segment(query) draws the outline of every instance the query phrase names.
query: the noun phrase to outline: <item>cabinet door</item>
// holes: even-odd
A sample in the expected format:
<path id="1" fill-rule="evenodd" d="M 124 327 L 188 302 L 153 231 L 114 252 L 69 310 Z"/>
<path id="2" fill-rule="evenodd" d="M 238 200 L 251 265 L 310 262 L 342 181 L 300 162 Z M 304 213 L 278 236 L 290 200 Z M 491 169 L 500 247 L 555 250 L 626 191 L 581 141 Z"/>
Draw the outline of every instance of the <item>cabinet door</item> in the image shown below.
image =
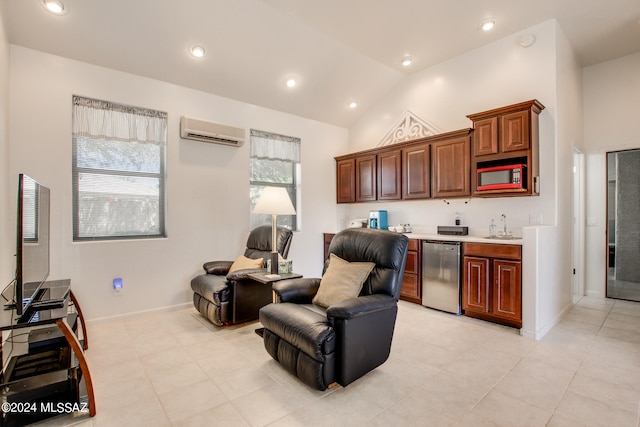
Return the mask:
<path id="1" fill-rule="evenodd" d="M 337 203 L 352 203 L 356 201 L 355 159 L 348 159 L 346 160 L 341 160 L 337 162 Z"/>
<path id="2" fill-rule="evenodd" d="M 401 299 L 415 303 L 421 304 L 421 292 L 420 269 L 420 241 L 416 239 L 410 239 L 407 255 L 406 265 L 400 292 Z"/>
<path id="3" fill-rule="evenodd" d="M 472 257 L 465 256 L 464 261 L 463 302 L 463 309 L 483 313 L 489 313 L 489 259 L 485 258 Z"/>
<path id="4" fill-rule="evenodd" d="M 335 235 L 336 234 L 330 233 L 323 233 L 324 253 L 323 266 L 329 255 L 329 247 L 332 240 Z"/>
<path id="5" fill-rule="evenodd" d="M 474 122 L 473 154 L 476 156 L 480 156 L 498 153 L 498 117 L 494 117 L 485 119 Z"/>
<path id="6" fill-rule="evenodd" d="M 517 321 L 521 321 L 521 262 L 501 260 L 493 260 L 493 273 L 494 283 L 492 300 L 493 314 L 500 317 Z"/>
<path id="7" fill-rule="evenodd" d="M 401 197 L 401 150 L 395 150 L 388 152 L 384 152 L 377 155 L 378 192 L 377 196 L 378 200 L 399 200 Z"/>
<path id="8" fill-rule="evenodd" d="M 430 172 L 430 144 L 421 144 L 402 150 L 402 199 L 412 199 L 429 198 L 431 194 L 430 187 L 431 183 Z"/>
<path id="9" fill-rule="evenodd" d="M 360 202 L 363 201 L 376 201 L 376 155 L 368 155 L 355 158 L 356 180 L 356 201 Z"/>
<path id="10" fill-rule="evenodd" d="M 501 117 L 501 151 L 506 152 L 522 150 L 527 150 L 529 147 L 529 111 L 521 111 L 507 114 Z"/>
<path id="11" fill-rule="evenodd" d="M 468 196 L 471 194 L 470 187 L 470 137 L 458 138 L 436 142 L 432 144 L 432 175 L 433 197 L 453 197 Z"/>

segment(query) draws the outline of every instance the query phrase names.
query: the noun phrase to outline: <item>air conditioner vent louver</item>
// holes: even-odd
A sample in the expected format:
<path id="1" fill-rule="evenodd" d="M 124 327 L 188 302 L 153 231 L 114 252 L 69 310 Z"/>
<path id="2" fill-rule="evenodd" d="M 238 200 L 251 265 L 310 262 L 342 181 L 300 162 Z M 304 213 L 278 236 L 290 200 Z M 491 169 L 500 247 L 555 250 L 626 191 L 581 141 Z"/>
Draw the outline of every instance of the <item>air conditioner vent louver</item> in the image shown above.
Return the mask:
<path id="1" fill-rule="evenodd" d="M 245 141 L 245 130 L 243 129 L 210 122 L 193 119 L 182 116 L 180 122 L 180 134 L 181 138 L 199 141 L 203 142 L 221 144 L 239 147 L 243 145 Z"/>

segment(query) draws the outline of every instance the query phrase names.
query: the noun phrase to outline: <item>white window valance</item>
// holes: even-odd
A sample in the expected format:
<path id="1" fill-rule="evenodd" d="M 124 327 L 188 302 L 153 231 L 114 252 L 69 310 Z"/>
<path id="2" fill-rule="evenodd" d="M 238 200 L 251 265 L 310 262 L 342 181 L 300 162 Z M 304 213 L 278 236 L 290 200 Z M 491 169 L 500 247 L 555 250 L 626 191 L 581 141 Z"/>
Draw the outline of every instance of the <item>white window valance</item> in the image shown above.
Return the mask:
<path id="1" fill-rule="evenodd" d="M 267 159 L 275 159 L 300 163 L 301 159 L 300 151 L 301 139 L 282 135 L 251 129 L 251 152 L 250 154 L 252 158 Z"/>
<path id="2" fill-rule="evenodd" d="M 153 110 L 118 104 L 106 101 L 98 100 L 77 96 L 73 96 L 73 125 L 72 132 L 74 138 L 81 137 L 87 137 L 93 139 L 115 140 L 129 142 L 149 143 L 165 145 L 167 138 L 167 113 Z"/>

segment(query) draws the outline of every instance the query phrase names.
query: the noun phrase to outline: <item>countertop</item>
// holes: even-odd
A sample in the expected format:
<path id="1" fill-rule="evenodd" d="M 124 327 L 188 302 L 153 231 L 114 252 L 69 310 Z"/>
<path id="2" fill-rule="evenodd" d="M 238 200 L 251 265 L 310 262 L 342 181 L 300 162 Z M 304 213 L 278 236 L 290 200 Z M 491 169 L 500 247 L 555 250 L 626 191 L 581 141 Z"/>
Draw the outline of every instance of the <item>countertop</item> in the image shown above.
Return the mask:
<path id="1" fill-rule="evenodd" d="M 446 241 L 465 242 L 482 243 L 501 244 L 522 245 L 522 238 L 505 239 L 493 238 L 489 238 L 481 236 L 476 236 L 470 235 L 464 236 L 448 235 L 417 233 L 402 233 L 411 239 L 428 240 Z"/>
<path id="2" fill-rule="evenodd" d="M 406 235 L 409 239 L 428 240 L 465 242 L 499 244 L 516 245 L 522 245 L 523 241 L 521 237 L 515 237 L 511 239 L 489 238 L 485 235 L 468 235 L 464 236 L 450 235 L 443 235 L 432 232 L 424 232 L 424 230 L 419 230 L 415 232 L 405 233 L 398 233 Z M 337 232 L 333 232 L 329 234 L 334 234 Z"/>

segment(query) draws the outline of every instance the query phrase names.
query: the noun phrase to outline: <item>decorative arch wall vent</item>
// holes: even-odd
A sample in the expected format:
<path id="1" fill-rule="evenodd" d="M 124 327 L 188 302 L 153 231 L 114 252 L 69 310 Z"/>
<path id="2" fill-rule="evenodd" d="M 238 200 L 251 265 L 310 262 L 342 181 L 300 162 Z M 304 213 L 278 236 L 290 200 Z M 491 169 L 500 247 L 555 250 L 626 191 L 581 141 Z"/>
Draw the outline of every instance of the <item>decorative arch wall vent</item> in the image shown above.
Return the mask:
<path id="1" fill-rule="evenodd" d="M 438 134 L 442 132 L 428 122 L 420 118 L 408 109 L 406 109 L 402 116 L 391 128 L 378 144 L 377 146 L 380 147 L 405 141 L 422 138 Z"/>

